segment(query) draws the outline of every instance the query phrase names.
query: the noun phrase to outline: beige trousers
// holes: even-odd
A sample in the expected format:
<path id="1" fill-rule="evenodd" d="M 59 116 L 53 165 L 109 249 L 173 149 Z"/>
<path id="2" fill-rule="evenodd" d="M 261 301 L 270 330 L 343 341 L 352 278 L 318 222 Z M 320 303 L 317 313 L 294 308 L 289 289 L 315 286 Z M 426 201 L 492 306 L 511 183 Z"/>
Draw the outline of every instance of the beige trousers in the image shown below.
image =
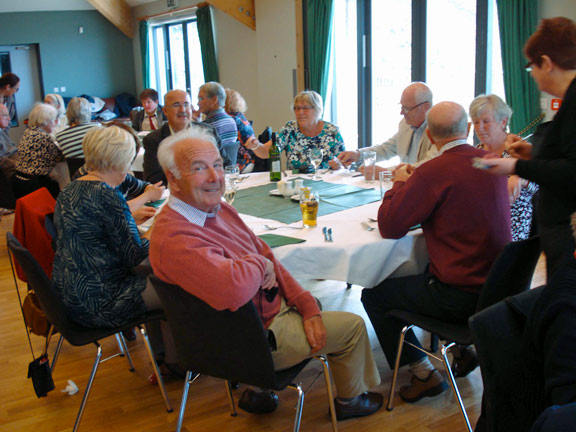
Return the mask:
<path id="1" fill-rule="evenodd" d="M 322 312 L 322 318 L 327 331 L 327 342 L 325 347 L 314 355 L 326 355 L 331 368 L 338 396 L 344 398 L 352 398 L 380 384 L 380 377 L 372 353 L 364 321 L 360 316 L 346 312 L 329 312 Z M 311 356 L 310 347 L 305 334 L 302 322 L 302 316 L 294 309 L 287 306 L 283 299 L 281 309 L 269 327 L 276 339 L 277 350 L 272 352 L 274 363 L 277 370 L 284 369 L 294 365 Z"/>

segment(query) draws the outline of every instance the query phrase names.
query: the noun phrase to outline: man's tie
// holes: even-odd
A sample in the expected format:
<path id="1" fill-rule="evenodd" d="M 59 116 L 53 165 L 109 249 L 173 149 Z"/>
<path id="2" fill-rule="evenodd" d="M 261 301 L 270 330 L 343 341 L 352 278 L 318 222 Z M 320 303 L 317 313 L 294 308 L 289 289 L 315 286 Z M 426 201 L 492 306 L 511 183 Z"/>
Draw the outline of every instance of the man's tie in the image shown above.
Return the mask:
<path id="1" fill-rule="evenodd" d="M 153 118 L 157 116 L 155 115 L 154 115 L 147 117 L 149 118 L 150 126 L 150 130 L 156 130 L 156 128 L 153 121 Z"/>

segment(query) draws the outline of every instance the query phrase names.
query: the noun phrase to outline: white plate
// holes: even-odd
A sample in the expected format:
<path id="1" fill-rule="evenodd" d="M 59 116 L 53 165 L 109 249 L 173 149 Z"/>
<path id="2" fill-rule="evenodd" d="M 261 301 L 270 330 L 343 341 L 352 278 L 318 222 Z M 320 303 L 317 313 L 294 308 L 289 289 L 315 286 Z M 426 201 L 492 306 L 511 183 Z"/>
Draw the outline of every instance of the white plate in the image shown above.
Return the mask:
<path id="1" fill-rule="evenodd" d="M 292 197 L 291 195 L 291 200 L 298 201 L 300 201 L 300 195 L 293 195 Z"/>
<path id="2" fill-rule="evenodd" d="M 274 189 L 269 191 L 269 194 L 273 196 L 282 196 L 282 195 L 278 189 Z"/>

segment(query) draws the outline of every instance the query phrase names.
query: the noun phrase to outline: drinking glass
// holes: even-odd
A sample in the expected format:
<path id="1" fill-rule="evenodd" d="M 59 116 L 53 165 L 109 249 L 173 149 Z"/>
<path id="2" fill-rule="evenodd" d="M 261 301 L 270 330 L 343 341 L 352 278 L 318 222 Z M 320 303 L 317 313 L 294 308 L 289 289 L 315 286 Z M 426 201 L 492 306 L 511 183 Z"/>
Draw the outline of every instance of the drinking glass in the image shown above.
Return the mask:
<path id="1" fill-rule="evenodd" d="M 365 181 L 368 183 L 373 183 L 375 179 L 375 170 L 376 156 L 376 152 L 372 151 L 363 152 L 364 171 Z"/>
<path id="2" fill-rule="evenodd" d="M 228 204 L 232 205 L 233 202 L 238 189 L 237 185 L 232 178 L 227 178 L 226 181 L 225 191 L 223 197 L 223 198 Z"/>
<path id="3" fill-rule="evenodd" d="M 303 225 L 306 228 L 313 228 L 317 226 L 317 221 L 319 202 L 320 198 L 318 192 L 314 192 L 309 190 L 309 188 L 302 188 L 302 191 L 300 195 L 300 207 L 302 215 Z"/>
<path id="4" fill-rule="evenodd" d="M 310 150 L 309 154 L 309 158 L 312 165 L 314 166 L 315 170 L 313 178 L 314 180 L 318 179 L 318 168 L 321 164 L 323 159 L 324 153 L 322 149 L 316 148 L 314 148 Z"/>
<path id="5" fill-rule="evenodd" d="M 230 165 L 226 167 L 225 168 L 225 175 L 228 180 L 228 178 L 230 179 L 234 182 L 238 182 L 239 176 L 239 169 L 238 165 Z"/>
<path id="6" fill-rule="evenodd" d="M 392 171 L 388 169 L 384 169 L 386 170 L 380 172 L 379 175 L 380 191 L 380 195 L 381 199 L 382 199 L 386 191 L 386 190 L 390 189 L 391 185 L 392 185 L 393 177 Z"/>

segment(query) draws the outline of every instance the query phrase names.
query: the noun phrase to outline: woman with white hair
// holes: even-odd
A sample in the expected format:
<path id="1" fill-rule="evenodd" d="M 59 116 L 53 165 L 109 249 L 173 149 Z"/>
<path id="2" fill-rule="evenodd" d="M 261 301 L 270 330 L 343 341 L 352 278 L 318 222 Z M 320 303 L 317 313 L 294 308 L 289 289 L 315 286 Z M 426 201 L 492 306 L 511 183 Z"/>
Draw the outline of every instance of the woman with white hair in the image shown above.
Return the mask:
<path id="1" fill-rule="evenodd" d="M 498 95 L 490 94 L 477 96 L 472 102 L 469 109 L 470 117 L 474 126 L 474 131 L 480 142 L 480 147 L 499 156 L 506 158 L 511 157 L 505 150 L 505 145 L 508 134 L 507 130 L 509 121 L 513 111 Z M 511 205 L 511 228 L 513 241 L 527 239 L 530 235 L 533 210 L 532 197 L 539 188 L 536 184 L 513 175 L 508 177 L 508 187 Z"/>
<path id="2" fill-rule="evenodd" d="M 22 197 L 42 187 L 46 187 L 55 199 L 58 195 L 60 190 L 58 183 L 48 176 L 58 162 L 64 161 L 64 157 L 51 134 L 57 123 L 57 110 L 48 104 L 41 103 L 34 106 L 29 115 L 28 127 L 18 145 L 19 158 L 16 167 L 16 172 L 12 179 L 14 194 L 16 198 Z"/>
<path id="3" fill-rule="evenodd" d="M 318 168 L 329 168 L 332 159 L 345 150 L 343 139 L 337 126 L 321 119 L 323 111 L 323 104 L 321 96 L 315 91 L 307 90 L 299 93 L 294 99 L 293 108 L 296 119 L 286 123 L 277 134 L 277 143 L 281 151 L 286 150 L 289 168 L 296 169 L 303 173 L 314 172 L 313 166 L 310 160 L 310 150 L 317 147 L 323 151 L 323 159 Z M 269 158 L 269 151 L 272 141 L 262 144 L 253 139 L 246 147 L 253 150 L 255 154 L 261 158 Z"/>
<path id="4" fill-rule="evenodd" d="M 66 109 L 64 101 L 60 94 L 47 94 L 43 102 L 50 105 L 57 109 L 58 113 L 58 123 L 56 127 L 53 132 L 53 135 L 55 135 L 68 127 L 68 123 L 66 115 Z"/>

